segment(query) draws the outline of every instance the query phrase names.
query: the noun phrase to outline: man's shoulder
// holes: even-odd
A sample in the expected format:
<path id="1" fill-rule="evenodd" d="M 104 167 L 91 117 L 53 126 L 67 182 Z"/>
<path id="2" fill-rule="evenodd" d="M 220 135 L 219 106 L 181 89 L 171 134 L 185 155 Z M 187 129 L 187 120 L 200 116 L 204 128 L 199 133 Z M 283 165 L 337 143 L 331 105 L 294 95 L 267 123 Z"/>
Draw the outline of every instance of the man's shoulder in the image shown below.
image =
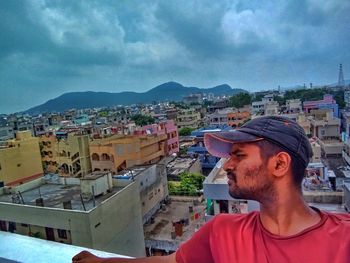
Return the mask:
<path id="1" fill-rule="evenodd" d="M 328 215 L 328 217 L 335 221 L 347 224 L 349 224 L 350 227 L 350 213 L 336 213 L 326 212 L 322 211 Z"/>
<path id="2" fill-rule="evenodd" d="M 224 213 L 216 215 L 213 220 L 214 220 L 214 224 L 224 224 L 229 223 L 227 224 L 238 223 L 247 223 L 255 221 L 259 218 L 259 212 L 255 211 L 245 214 L 228 214 Z"/>

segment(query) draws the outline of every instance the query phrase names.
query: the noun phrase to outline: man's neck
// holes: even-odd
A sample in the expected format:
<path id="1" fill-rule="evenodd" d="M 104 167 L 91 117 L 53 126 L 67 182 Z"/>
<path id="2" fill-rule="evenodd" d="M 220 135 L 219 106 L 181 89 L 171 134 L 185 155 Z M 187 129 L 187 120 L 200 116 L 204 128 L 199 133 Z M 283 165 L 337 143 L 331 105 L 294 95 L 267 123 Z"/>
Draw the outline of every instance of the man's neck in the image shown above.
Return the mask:
<path id="1" fill-rule="evenodd" d="M 301 232 L 306 229 L 316 224 L 320 221 L 320 215 L 315 211 L 308 206 L 303 199 L 301 194 L 299 193 L 297 194 L 285 195 L 281 198 L 277 198 L 274 202 L 268 203 L 262 203 L 260 207 L 261 209 L 260 218 L 263 225 L 267 230 L 273 234 L 284 236 L 289 236 L 294 235 Z"/>

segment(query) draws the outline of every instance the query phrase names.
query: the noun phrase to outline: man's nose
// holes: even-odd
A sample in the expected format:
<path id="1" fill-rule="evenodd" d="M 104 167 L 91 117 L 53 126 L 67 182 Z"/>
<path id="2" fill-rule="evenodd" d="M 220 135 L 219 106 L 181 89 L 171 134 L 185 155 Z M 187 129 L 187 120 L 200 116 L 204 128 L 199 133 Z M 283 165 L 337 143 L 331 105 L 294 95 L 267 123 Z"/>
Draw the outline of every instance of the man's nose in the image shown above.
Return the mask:
<path id="1" fill-rule="evenodd" d="M 231 170 L 234 170 L 234 162 L 232 158 L 230 158 L 224 163 L 223 168 L 225 171 Z"/>

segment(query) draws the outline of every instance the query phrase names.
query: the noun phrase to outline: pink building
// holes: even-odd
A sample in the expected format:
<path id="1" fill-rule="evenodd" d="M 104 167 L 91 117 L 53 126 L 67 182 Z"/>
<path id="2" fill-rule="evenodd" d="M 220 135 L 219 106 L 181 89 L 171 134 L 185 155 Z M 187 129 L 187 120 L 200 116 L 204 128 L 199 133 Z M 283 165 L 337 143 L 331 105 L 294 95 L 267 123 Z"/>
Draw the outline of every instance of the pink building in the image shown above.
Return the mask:
<path id="1" fill-rule="evenodd" d="M 339 118 L 339 109 L 338 105 L 335 100 L 334 100 L 332 95 L 326 94 L 323 99 L 324 100 L 312 101 L 305 101 L 303 104 L 304 112 L 309 113 L 312 111 L 310 110 L 325 109 L 329 109 L 333 111 L 333 116 Z"/>
<path id="2" fill-rule="evenodd" d="M 168 120 L 155 124 L 145 125 L 134 131 L 134 135 L 149 135 L 153 134 L 160 135 L 166 134 L 167 136 L 167 155 L 171 155 L 171 154 L 179 152 L 179 140 L 177 128 L 173 120 Z"/>

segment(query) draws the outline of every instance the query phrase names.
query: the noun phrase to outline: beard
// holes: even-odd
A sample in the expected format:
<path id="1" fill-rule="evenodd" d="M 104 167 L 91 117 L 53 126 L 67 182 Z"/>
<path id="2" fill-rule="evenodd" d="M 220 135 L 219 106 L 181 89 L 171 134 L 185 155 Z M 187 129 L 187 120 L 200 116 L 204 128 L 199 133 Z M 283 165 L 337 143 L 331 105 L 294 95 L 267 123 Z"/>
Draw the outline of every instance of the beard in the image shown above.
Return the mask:
<path id="1" fill-rule="evenodd" d="M 229 180 L 229 192 L 230 196 L 236 199 L 244 199 L 255 200 L 261 203 L 265 198 L 272 199 L 275 195 L 275 191 L 274 186 L 272 180 L 268 175 L 265 168 L 263 167 L 263 163 L 259 166 L 252 167 L 250 168 L 246 168 L 241 171 L 239 177 L 240 175 L 241 180 L 237 180 L 237 176 L 234 172 L 230 171 L 227 172 Z"/>

